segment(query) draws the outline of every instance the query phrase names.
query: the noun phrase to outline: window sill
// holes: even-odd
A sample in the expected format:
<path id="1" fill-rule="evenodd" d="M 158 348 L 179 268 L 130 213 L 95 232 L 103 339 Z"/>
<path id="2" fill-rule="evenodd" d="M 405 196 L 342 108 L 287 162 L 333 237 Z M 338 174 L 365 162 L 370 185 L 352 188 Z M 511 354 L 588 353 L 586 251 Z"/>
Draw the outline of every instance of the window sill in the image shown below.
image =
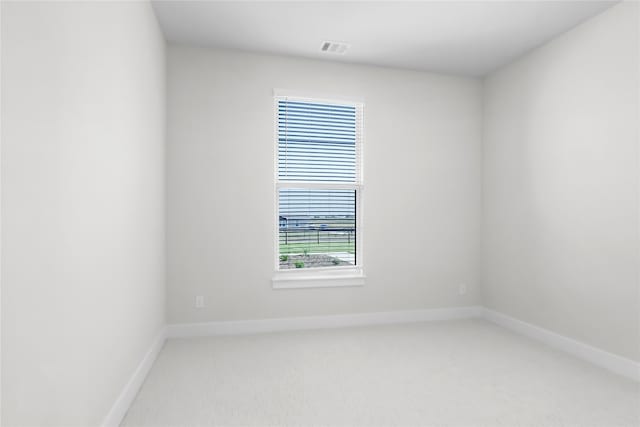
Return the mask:
<path id="1" fill-rule="evenodd" d="M 366 277 L 361 269 L 352 269 L 344 270 L 342 269 L 338 271 L 298 271 L 294 270 L 290 271 L 277 271 L 272 278 L 272 287 L 275 289 L 289 289 L 310 288 L 333 287 L 343 287 L 364 286 Z"/>

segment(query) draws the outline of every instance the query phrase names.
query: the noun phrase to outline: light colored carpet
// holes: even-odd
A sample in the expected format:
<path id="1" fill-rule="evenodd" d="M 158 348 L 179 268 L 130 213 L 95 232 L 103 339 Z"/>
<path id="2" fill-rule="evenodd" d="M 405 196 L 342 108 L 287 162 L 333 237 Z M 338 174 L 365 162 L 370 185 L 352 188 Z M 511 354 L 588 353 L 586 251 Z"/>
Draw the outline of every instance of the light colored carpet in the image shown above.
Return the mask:
<path id="1" fill-rule="evenodd" d="M 124 421 L 123 426 L 240 426 L 264 425 L 295 426 L 531 426 L 640 426 L 640 388 L 638 384 L 482 320 L 455 321 L 238 336 L 171 340 L 167 342 Z"/>

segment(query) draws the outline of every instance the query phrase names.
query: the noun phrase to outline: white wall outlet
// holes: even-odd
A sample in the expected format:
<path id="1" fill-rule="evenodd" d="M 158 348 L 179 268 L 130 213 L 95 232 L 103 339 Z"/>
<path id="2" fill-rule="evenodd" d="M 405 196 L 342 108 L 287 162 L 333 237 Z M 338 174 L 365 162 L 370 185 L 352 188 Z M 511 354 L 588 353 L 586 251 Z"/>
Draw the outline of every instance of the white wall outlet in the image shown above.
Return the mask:
<path id="1" fill-rule="evenodd" d="M 463 283 L 459 285 L 458 291 L 460 295 L 463 295 L 467 293 L 467 285 Z"/>
<path id="2" fill-rule="evenodd" d="M 196 296 L 195 299 L 195 307 L 198 308 L 203 308 L 205 305 L 204 296 Z"/>

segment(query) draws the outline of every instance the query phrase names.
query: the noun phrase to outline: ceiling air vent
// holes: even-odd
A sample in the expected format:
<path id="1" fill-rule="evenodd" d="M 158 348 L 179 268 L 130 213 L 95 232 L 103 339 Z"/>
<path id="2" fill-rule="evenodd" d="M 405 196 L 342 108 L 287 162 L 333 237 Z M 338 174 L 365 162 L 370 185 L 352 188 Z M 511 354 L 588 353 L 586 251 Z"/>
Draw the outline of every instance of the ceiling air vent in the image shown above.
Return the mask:
<path id="1" fill-rule="evenodd" d="M 321 46 L 321 51 L 323 52 L 343 55 L 350 46 L 349 44 L 342 42 L 324 41 Z"/>

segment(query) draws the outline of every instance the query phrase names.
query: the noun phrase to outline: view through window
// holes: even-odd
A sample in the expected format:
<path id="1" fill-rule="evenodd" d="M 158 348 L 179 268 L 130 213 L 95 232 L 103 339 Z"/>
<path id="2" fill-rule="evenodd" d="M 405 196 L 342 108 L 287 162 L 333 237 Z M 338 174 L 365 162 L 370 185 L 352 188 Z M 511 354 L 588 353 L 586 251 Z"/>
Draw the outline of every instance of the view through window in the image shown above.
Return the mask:
<path id="1" fill-rule="evenodd" d="M 359 234 L 357 218 L 361 193 L 361 108 L 361 104 L 335 103 L 277 97 L 278 179 L 278 245 L 279 269 L 324 268 L 357 265 Z"/>

